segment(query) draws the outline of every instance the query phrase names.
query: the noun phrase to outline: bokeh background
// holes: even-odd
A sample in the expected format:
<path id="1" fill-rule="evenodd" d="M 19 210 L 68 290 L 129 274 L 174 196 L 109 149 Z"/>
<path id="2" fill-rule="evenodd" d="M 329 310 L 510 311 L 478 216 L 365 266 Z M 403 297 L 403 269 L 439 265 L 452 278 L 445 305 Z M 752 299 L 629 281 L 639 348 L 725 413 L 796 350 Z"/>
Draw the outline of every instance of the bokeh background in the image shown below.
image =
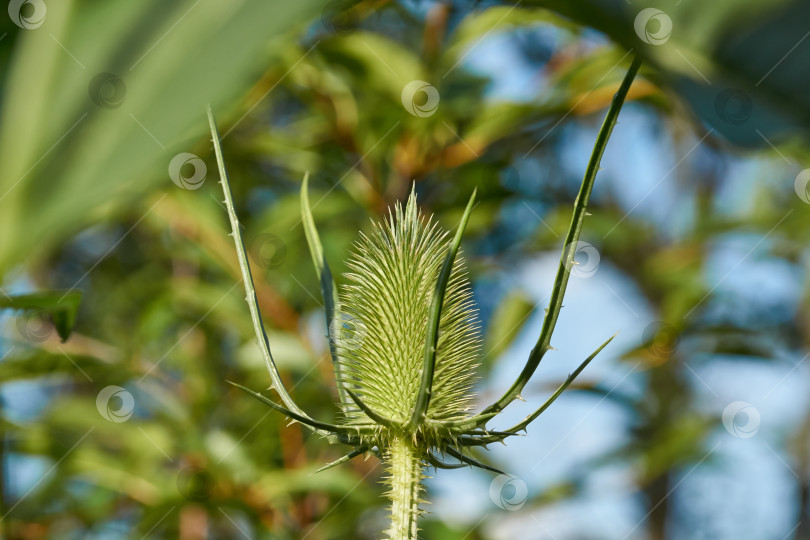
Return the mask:
<path id="1" fill-rule="evenodd" d="M 536 338 L 579 183 L 604 112 L 634 53 L 645 60 L 603 159 L 554 345 L 523 396 L 497 423 L 501 428 L 531 412 L 580 361 L 615 331 L 620 333 L 566 394 L 521 436 L 479 455 L 515 476 L 505 483 L 480 470 L 431 471 L 422 536 L 427 539 L 810 539 L 810 388 L 808 300 L 810 69 L 810 5 L 801 0 L 648 2 L 616 0 L 486 2 L 409 0 L 322 1 L 200 0 L 175 1 L 11 0 L 0 30 L 0 306 L 15 306 L 14 296 L 41 291 L 44 309 L 4 310 L 0 322 L 1 535 L 10 539 L 375 539 L 386 517 L 378 462 L 359 459 L 314 476 L 312 471 L 346 451 L 314 438 L 225 383 L 226 378 L 259 390 L 269 383 L 252 333 L 206 125 L 205 104 L 214 108 L 274 355 L 295 399 L 319 419 L 335 417 L 335 393 L 317 284 L 299 218 L 299 187 L 305 171 L 311 171 L 310 196 L 328 259 L 338 275 L 356 237 L 415 185 L 421 206 L 449 229 L 456 223 L 473 187 L 480 196 L 463 245 L 485 334 L 478 401 L 485 405 L 513 382 Z M 82 292 L 74 334 L 62 343 L 47 311 Z"/>

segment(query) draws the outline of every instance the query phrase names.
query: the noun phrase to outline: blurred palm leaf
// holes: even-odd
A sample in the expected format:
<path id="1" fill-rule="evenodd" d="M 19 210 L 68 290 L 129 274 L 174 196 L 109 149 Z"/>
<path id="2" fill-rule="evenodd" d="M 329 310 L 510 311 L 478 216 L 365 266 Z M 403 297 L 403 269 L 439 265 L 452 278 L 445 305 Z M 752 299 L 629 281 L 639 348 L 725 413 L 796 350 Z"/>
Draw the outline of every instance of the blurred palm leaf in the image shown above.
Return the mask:
<path id="1" fill-rule="evenodd" d="M 141 2 L 111 2 L 67 1 L 49 5 L 42 27 L 18 31 L 3 98 L 0 149 L 0 229 L 7 231 L 0 239 L 0 275 L 22 261 L 29 260 L 79 228 L 130 201 L 159 182 L 169 182 L 166 172 L 171 159 L 180 151 L 188 151 L 204 130 L 204 106 L 209 102 L 218 111 L 232 107 L 277 55 L 289 50 L 290 44 L 283 33 L 317 13 L 320 0 L 281 3 L 246 0 L 235 2 L 203 0 L 170 3 L 152 0 Z"/>

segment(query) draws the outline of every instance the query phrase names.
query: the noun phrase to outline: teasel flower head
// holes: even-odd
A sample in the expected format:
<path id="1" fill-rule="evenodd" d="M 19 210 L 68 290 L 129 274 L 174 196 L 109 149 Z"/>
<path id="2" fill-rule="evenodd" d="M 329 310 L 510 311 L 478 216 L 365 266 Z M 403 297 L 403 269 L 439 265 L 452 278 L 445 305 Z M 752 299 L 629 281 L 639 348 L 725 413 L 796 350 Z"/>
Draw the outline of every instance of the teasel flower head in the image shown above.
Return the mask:
<path id="1" fill-rule="evenodd" d="M 397 204 L 383 223 L 374 223 L 370 234 L 361 234 L 348 261 L 349 272 L 345 274 L 345 284 L 340 287 L 340 311 L 331 328 L 331 338 L 336 342 L 342 384 L 387 422 L 380 431 L 383 436 L 395 436 L 410 420 L 421 384 L 431 303 L 451 239 L 433 220 L 422 215 L 417 206 L 416 193 L 412 192 L 405 206 Z M 457 256 L 450 271 L 439 321 L 431 395 L 423 420 L 415 434 L 435 443 L 452 434 L 452 430 L 443 430 L 444 421 L 459 421 L 469 416 L 474 402 L 473 387 L 481 349 L 480 331 L 463 260 Z M 347 424 L 366 424 L 373 421 L 351 397 L 342 404 Z"/>

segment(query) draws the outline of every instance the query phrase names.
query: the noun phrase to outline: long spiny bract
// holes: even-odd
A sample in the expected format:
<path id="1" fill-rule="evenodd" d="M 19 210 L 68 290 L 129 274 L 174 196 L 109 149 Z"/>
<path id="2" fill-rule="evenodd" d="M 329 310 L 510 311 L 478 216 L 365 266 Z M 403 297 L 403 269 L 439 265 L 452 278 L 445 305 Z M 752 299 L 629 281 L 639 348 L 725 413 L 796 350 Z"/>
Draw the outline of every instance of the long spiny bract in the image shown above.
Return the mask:
<path id="1" fill-rule="evenodd" d="M 425 219 L 417 209 L 415 194 L 411 193 L 405 208 L 399 203 L 384 223 L 375 223 L 371 234 L 361 236 L 348 263 L 350 271 L 345 276 L 349 283 L 340 287 L 340 303 L 351 338 L 338 341 L 339 360 L 348 382 L 369 408 L 399 424 L 406 422 L 411 415 L 421 375 L 430 302 L 449 243 L 448 235 L 430 219 Z M 441 314 L 432 396 L 425 418 L 436 421 L 457 420 L 467 417 L 472 404 L 475 373 L 480 352 L 481 340 L 470 288 L 461 258 L 454 263 Z M 352 402 L 344 403 L 344 412 L 351 423 L 368 422 L 368 417 Z"/>

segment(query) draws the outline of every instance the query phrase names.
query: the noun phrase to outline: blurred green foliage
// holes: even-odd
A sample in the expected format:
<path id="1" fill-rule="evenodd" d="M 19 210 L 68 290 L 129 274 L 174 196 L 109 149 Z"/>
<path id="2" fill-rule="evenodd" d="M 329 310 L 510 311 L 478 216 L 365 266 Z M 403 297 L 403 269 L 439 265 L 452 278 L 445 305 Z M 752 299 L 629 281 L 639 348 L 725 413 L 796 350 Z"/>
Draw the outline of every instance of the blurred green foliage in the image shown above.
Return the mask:
<path id="1" fill-rule="evenodd" d="M 683 1 L 673 5 L 607 0 L 486 3 L 187 1 L 96 2 L 76 0 L 49 3 L 42 26 L 24 30 L 7 18 L 0 29 L 0 80 L 0 272 L 4 297 L 31 290 L 83 290 L 75 332 L 65 344 L 55 334 L 26 332 L 29 318 L 10 319 L 2 350 L 4 468 L 0 526 L 5 538 L 375 538 L 383 508 L 375 459 L 359 460 L 314 476 L 309 474 L 339 452 L 227 387 L 226 378 L 260 389 L 268 383 L 240 291 L 240 278 L 215 180 L 215 161 L 205 133 L 205 103 L 211 103 L 219 118 L 235 196 L 255 270 L 257 292 L 277 361 L 296 400 L 320 419 L 333 419 L 335 398 L 314 274 L 300 223 L 298 189 L 305 170 L 312 173 L 310 199 L 327 256 L 337 276 L 346 270 L 341 260 L 358 233 L 416 184 L 421 204 L 449 229 L 456 223 L 474 186 L 480 194 L 465 243 L 487 332 L 482 379 L 492 373 L 538 307 L 526 292 L 492 282 L 542 252 L 558 253 L 576 188 L 565 159 L 570 125 L 592 130 L 617 87 L 632 48 L 647 61 L 629 98 L 665 132 L 679 160 L 700 139 L 709 155 L 665 178 L 691 206 L 676 234 L 623 206 L 614 192 L 596 198 L 585 230 L 601 242 L 600 255 L 628 279 L 659 322 L 635 347 L 611 353 L 644 377 L 644 392 L 603 382 L 580 383 L 578 389 L 626 410 L 634 421 L 621 445 L 527 501 L 526 510 L 548 508 L 582 494 L 585 475 L 609 464 L 629 464 L 641 502 L 645 537 L 666 539 L 677 516 L 668 497 L 683 470 L 703 461 L 721 419 L 700 408 L 691 371 L 728 354 L 767 363 L 808 346 L 806 286 L 795 292 L 799 307 L 787 318 L 761 312 L 746 321 L 705 315 L 718 294 L 705 276 L 717 243 L 733 232 L 757 235 L 769 257 L 802 267 L 810 218 L 803 200 L 765 178 L 751 186 L 750 204 L 723 212 L 731 163 L 744 148 L 756 148 L 760 158 L 808 162 L 807 2 Z M 543 89 L 524 101 L 489 98 L 491 79 L 468 65 L 489 38 L 510 35 Z M 802 412 L 804 430 L 783 435 L 797 473 L 798 521 L 810 524 L 809 411 Z M 665 9 L 673 28 L 666 47 L 643 42 L 632 25 L 641 8 Z M 434 115 L 415 116 L 403 107 L 402 88 L 412 80 L 432 81 L 442 98 Z M 166 172 L 181 151 L 199 156 L 209 172 L 199 189 L 180 189 Z M 488 538 L 492 530 L 484 517 L 464 526 L 436 519 L 425 522 L 426 539 Z M 120 387 L 107 403 L 97 402 L 103 388 Z M 553 33 L 553 47 L 535 37 L 534 31 Z M 796 538 L 810 538 L 805 525 L 792 531 Z M 622 179 L 621 169 L 604 173 Z"/>

